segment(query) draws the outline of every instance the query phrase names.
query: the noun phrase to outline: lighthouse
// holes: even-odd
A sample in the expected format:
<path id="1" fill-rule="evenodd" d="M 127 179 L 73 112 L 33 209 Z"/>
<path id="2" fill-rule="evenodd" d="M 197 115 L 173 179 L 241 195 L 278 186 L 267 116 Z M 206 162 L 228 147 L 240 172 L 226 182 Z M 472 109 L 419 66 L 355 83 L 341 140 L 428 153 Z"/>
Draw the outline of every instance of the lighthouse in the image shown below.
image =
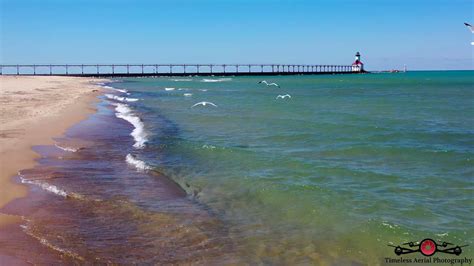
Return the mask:
<path id="1" fill-rule="evenodd" d="M 352 71 L 355 72 L 362 72 L 364 71 L 363 66 L 365 65 L 361 62 L 360 58 L 360 54 L 358 51 L 355 56 L 355 60 L 353 64 L 352 65 Z"/>

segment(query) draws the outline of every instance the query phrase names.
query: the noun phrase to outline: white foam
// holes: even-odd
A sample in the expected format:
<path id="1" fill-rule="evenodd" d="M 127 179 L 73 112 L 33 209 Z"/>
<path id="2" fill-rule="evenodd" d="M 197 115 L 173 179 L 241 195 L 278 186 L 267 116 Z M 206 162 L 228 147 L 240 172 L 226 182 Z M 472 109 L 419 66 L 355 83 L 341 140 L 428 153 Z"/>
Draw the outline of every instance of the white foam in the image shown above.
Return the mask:
<path id="1" fill-rule="evenodd" d="M 28 180 L 21 176 L 20 177 L 21 183 L 28 184 L 32 184 L 38 186 L 44 190 L 55 194 L 59 196 L 66 197 L 68 197 L 68 194 L 63 190 L 53 185 L 49 184 L 45 182 L 40 182 L 36 180 Z"/>
<path id="2" fill-rule="evenodd" d="M 212 145 L 208 145 L 206 144 L 202 146 L 202 148 L 207 149 L 215 149 L 216 147 Z"/>
<path id="3" fill-rule="evenodd" d="M 172 79 L 172 81 L 178 82 L 187 81 L 192 81 L 192 79 Z"/>
<path id="4" fill-rule="evenodd" d="M 385 221 L 382 221 L 382 225 L 390 228 L 391 229 L 397 228 L 400 226 L 393 224 L 395 225 L 392 225 L 389 223 Z"/>
<path id="5" fill-rule="evenodd" d="M 122 97 L 110 94 L 105 94 L 105 95 L 107 98 L 123 102 L 134 102 L 139 100 L 135 98 Z"/>
<path id="6" fill-rule="evenodd" d="M 209 90 L 206 89 L 200 89 L 198 90 L 205 92 Z"/>
<path id="7" fill-rule="evenodd" d="M 219 79 L 202 79 L 201 82 L 223 82 L 230 81 L 233 79 L 229 78 L 221 78 Z"/>
<path id="8" fill-rule="evenodd" d="M 131 165 L 135 167 L 138 171 L 146 171 L 151 169 L 152 168 L 145 163 L 145 162 L 138 159 L 132 155 L 131 154 L 127 154 L 126 158 L 126 162 Z"/>
<path id="9" fill-rule="evenodd" d="M 189 97 L 193 95 L 192 93 L 185 93 L 183 94 L 185 97 Z"/>
<path id="10" fill-rule="evenodd" d="M 171 91 L 175 90 L 175 88 L 165 88 L 165 91 Z"/>
<path id="11" fill-rule="evenodd" d="M 119 92 L 126 93 L 124 94 L 130 95 L 130 94 L 127 90 L 123 89 L 119 89 L 113 88 L 115 90 Z"/>
<path id="12" fill-rule="evenodd" d="M 119 92 L 124 93 L 128 95 L 130 95 L 130 93 L 125 89 L 119 89 L 111 87 L 112 86 L 103 85 L 103 83 L 100 83 L 96 84 L 103 88 L 106 89 L 107 89 Z"/>
<path id="13" fill-rule="evenodd" d="M 117 112 L 116 117 L 123 119 L 127 121 L 134 126 L 134 128 L 130 135 L 134 138 L 135 142 L 134 147 L 137 148 L 143 148 L 148 139 L 147 138 L 147 134 L 145 130 L 144 124 L 139 117 L 134 114 L 128 105 L 120 103 L 113 103 L 116 107 L 115 109 Z"/>
<path id="14" fill-rule="evenodd" d="M 76 152 L 80 149 L 77 149 L 69 147 L 64 147 L 57 144 L 55 144 L 56 147 L 62 150 L 69 152 Z"/>

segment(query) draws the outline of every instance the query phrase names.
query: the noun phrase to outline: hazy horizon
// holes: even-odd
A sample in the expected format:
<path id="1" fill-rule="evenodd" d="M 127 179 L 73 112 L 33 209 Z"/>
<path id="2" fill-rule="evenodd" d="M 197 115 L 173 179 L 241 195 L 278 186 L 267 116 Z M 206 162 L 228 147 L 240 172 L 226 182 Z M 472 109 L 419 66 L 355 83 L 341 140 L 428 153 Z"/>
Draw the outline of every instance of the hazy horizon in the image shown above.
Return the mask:
<path id="1" fill-rule="evenodd" d="M 368 71 L 402 69 L 406 64 L 409 70 L 474 70 L 473 60 L 474 46 L 470 45 L 473 35 L 462 23 L 472 21 L 473 2 L 465 0 L 403 1 L 320 1 L 316 3 L 307 0 L 295 1 L 218 1 L 214 0 L 194 1 L 185 0 L 179 1 L 93 1 L 85 0 L 69 1 L 1 0 L 1 30 L 1 45 L 0 63 L 5 64 L 44 64 L 149 63 L 204 64 L 209 63 L 236 64 L 322 64 L 346 65 L 351 64 L 357 51 L 362 54 L 362 59 Z"/>

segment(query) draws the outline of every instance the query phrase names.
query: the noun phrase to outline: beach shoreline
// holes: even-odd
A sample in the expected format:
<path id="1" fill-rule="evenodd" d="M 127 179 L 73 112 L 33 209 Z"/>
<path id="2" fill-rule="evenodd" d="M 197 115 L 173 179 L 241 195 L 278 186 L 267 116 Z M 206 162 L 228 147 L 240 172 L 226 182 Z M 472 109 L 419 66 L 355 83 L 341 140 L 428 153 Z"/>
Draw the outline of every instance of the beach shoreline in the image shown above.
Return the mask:
<path id="1" fill-rule="evenodd" d="M 86 118 L 95 111 L 94 105 L 100 100 L 96 97 L 103 91 L 97 83 L 108 81 L 103 79 L 52 76 L 32 77 L 0 76 L 0 83 L 1 121 L 0 137 L 0 209 L 13 200 L 27 195 L 29 188 L 13 181 L 19 170 L 30 168 L 34 166 L 39 155 L 31 149 L 36 145 L 54 144 L 53 138 L 61 136 L 68 128 Z M 21 217 L 4 214 L 0 212 L 0 228 L 20 221 Z"/>

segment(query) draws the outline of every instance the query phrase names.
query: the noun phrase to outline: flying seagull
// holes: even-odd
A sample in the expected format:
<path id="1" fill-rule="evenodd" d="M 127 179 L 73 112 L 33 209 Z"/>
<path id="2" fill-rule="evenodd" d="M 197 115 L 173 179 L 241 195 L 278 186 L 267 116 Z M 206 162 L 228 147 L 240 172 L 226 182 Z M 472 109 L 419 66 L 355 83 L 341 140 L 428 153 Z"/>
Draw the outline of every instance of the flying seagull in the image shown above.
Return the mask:
<path id="1" fill-rule="evenodd" d="M 291 95 L 287 94 L 283 95 L 279 95 L 275 98 L 277 99 L 282 98 L 280 99 L 291 98 Z"/>
<path id="2" fill-rule="evenodd" d="M 468 23 L 464 23 L 470 30 L 473 34 L 474 32 L 474 27 Z"/>
<path id="3" fill-rule="evenodd" d="M 273 86 L 280 87 L 278 84 L 274 83 L 269 83 L 265 80 L 258 82 L 258 84 L 262 84 L 262 83 L 268 86 Z"/>
<path id="4" fill-rule="evenodd" d="M 206 106 L 206 105 L 210 105 L 216 107 L 218 106 L 211 102 L 202 101 L 204 102 L 199 102 L 193 105 L 191 108 L 195 107 L 199 105 Z"/>
<path id="5" fill-rule="evenodd" d="M 465 22 L 464 24 L 469 28 L 472 33 L 474 33 L 474 27 L 468 23 Z M 471 42 L 471 45 L 474 45 L 474 42 Z"/>

